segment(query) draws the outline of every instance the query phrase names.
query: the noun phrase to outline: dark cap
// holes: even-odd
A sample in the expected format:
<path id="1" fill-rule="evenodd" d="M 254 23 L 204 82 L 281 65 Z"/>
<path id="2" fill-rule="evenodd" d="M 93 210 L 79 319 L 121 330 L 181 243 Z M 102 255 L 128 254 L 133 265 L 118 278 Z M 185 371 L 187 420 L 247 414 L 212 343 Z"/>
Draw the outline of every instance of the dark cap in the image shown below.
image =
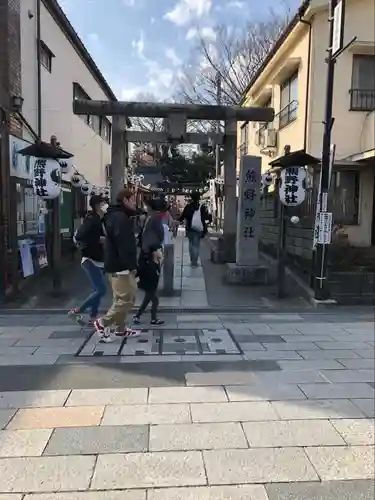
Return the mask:
<path id="1" fill-rule="evenodd" d="M 116 198 L 117 203 L 122 203 L 124 199 L 129 200 L 131 199 L 134 194 L 134 191 L 130 188 L 124 187 L 117 193 Z"/>
<path id="2" fill-rule="evenodd" d="M 153 211 L 158 212 L 166 212 L 168 208 L 168 204 L 165 200 L 158 198 L 160 199 L 154 199 L 150 200 L 148 204 Z"/>
<path id="3" fill-rule="evenodd" d="M 97 194 L 90 196 L 89 204 L 92 209 L 95 209 L 96 206 L 104 202 L 105 200 L 102 195 Z"/>

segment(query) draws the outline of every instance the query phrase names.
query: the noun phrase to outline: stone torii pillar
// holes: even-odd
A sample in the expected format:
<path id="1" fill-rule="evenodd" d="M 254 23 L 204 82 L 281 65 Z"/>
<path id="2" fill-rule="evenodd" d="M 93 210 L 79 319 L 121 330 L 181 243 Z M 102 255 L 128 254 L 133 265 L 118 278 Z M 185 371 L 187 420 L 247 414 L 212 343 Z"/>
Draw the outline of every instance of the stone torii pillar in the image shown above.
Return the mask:
<path id="1" fill-rule="evenodd" d="M 141 102 L 100 101 L 78 99 L 73 101 L 73 112 L 78 115 L 113 116 L 113 147 L 112 169 L 113 187 L 117 182 L 121 182 L 125 175 L 126 149 L 126 141 L 160 142 L 189 143 L 202 144 L 210 138 L 219 142 L 223 139 L 225 156 L 224 165 L 224 192 L 225 196 L 224 217 L 223 246 L 226 261 L 235 262 L 236 228 L 236 197 L 237 122 L 271 122 L 274 118 L 274 108 L 249 107 L 214 105 L 176 104 Z M 120 133 L 121 127 L 118 120 L 121 117 L 129 118 L 136 117 L 148 117 L 168 119 L 170 123 L 165 132 L 156 133 L 129 131 Z M 186 130 L 186 120 L 208 120 L 225 122 L 225 132 L 224 137 L 220 134 L 196 134 L 189 134 Z"/>

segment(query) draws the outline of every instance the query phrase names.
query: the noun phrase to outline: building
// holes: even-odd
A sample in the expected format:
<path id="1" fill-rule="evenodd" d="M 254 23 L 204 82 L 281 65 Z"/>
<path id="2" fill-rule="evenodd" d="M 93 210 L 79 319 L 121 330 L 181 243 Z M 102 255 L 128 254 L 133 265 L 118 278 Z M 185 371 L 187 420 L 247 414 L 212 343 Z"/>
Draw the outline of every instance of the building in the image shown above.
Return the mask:
<path id="1" fill-rule="evenodd" d="M 74 155 L 74 166 L 91 184 L 101 187 L 106 186 L 110 176 L 111 148 L 111 121 L 105 117 L 74 115 L 72 109 L 73 99 L 117 100 L 114 94 L 58 4 L 57 0 L 0 0 L 0 108 L 1 138 L 0 142 L 1 186 L 1 244 L 3 250 L 0 261 L 7 262 L 6 271 L 2 265 L 0 284 L 2 290 L 16 281 L 20 274 L 18 241 L 27 238 L 35 239 L 42 229 L 41 200 L 35 197 L 32 187 L 32 170 L 29 160 L 16 153 L 39 137 L 45 141 L 50 141 L 51 136 L 55 135 L 63 148 Z M 61 235 L 71 236 L 77 214 L 77 200 L 66 177 L 61 202 Z"/>
<path id="2" fill-rule="evenodd" d="M 375 288 L 375 51 L 375 5 L 373 0 L 345 0 L 344 45 L 356 37 L 356 41 L 338 57 L 335 66 L 332 143 L 336 146 L 335 160 L 332 171 L 327 209 L 333 213 L 334 231 L 330 253 L 330 269 L 329 276 L 333 296 L 341 301 L 372 302 Z M 273 123 L 239 123 L 238 138 L 238 159 L 243 153 L 262 157 L 262 172 L 269 170 L 271 161 L 283 156 L 285 146 L 290 146 L 291 151 L 305 150 L 309 154 L 319 159 L 322 155 L 323 127 L 326 98 L 327 67 L 325 63 L 329 38 L 329 0 L 305 0 L 249 84 L 241 102 L 242 106 L 273 106 L 276 114 Z M 288 212 L 300 216 L 298 225 L 287 223 L 286 234 L 286 248 L 288 260 L 307 282 L 313 283 L 314 264 L 313 239 L 320 171 L 319 166 L 308 168 L 306 198 L 302 205 Z M 262 198 L 260 246 L 274 257 L 277 253 L 279 228 L 276 195 L 275 191 Z"/>
<path id="3" fill-rule="evenodd" d="M 276 114 L 274 122 L 268 124 L 256 123 L 241 124 L 238 136 L 239 146 L 239 156 L 245 153 L 262 157 L 262 171 L 268 170 L 270 161 L 282 155 L 286 145 L 290 145 L 292 152 L 303 149 L 313 156 L 321 158 L 322 146 L 326 80 L 326 53 L 329 36 L 328 31 L 328 0 L 306 0 L 303 4 L 266 59 L 248 87 L 242 101 L 243 106 L 273 106 Z M 375 5 L 373 0 L 346 0 L 345 15 L 345 43 L 356 37 L 356 41 L 336 60 L 333 111 L 335 119 L 331 141 L 336 145 L 335 165 L 331 185 L 331 208 L 336 222 L 342 226 L 342 233 L 347 235 L 348 242 L 357 246 L 368 247 L 375 244 L 375 207 L 374 202 L 375 168 L 375 23 Z M 309 186 L 317 185 L 319 172 L 315 171 Z M 314 203 L 310 203 L 310 212 L 314 212 Z"/>

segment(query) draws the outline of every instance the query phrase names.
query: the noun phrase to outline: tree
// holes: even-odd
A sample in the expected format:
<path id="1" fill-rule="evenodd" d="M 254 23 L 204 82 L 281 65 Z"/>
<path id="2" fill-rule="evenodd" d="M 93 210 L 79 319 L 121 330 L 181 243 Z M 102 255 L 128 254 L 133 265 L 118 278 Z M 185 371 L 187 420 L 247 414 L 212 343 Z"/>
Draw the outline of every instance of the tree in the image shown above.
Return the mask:
<path id="1" fill-rule="evenodd" d="M 189 63 L 185 67 L 182 73 L 176 97 L 180 102 L 193 103 L 212 104 L 217 102 L 218 78 L 221 82 L 221 103 L 234 106 L 239 104 L 249 83 L 288 23 L 289 17 L 289 9 L 285 8 L 281 14 L 271 10 L 265 20 L 250 20 L 243 29 L 230 29 L 226 26 L 217 26 L 214 30 L 216 37 L 215 41 L 206 39 L 200 34 Z"/>
<path id="2" fill-rule="evenodd" d="M 197 187 L 204 186 L 209 178 L 213 177 L 215 173 L 215 160 L 212 153 L 203 152 L 193 153 L 191 157 L 187 157 L 183 155 L 177 150 L 172 150 L 172 154 L 162 159 L 161 172 L 165 180 L 172 183 L 176 183 L 184 185 L 188 184 L 192 184 Z"/>

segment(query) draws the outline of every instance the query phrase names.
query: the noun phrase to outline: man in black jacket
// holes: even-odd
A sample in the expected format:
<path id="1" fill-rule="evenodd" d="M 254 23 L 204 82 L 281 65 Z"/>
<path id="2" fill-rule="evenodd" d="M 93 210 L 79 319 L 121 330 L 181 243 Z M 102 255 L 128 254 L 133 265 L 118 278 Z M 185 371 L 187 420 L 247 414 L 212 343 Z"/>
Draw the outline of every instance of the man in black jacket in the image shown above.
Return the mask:
<path id="1" fill-rule="evenodd" d="M 136 274 L 137 264 L 137 248 L 132 217 L 137 213 L 132 201 L 133 193 L 129 188 L 120 190 L 116 198 L 116 203 L 108 208 L 105 221 L 106 233 L 105 258 L 104 264 L 105 270 L 108 274 L 113 293 L 113 303 L 106 315 L 94 323 L 97 332 L 104 338 L 110 338 L 112 329 L 116 327 L 116 335 L 130 337 L 140 335 L 138 332 L 127 327 L 127 316 L 134 304 L 137 290 Z"/>
<path id="2" fill-rule="evenodd" d="M 207 233 L 207 225 L 212 222 L 212 218 L 204 204 L 200 204 L 200 196 L 199 192 L 193 192 L 191 196 L 191 202 L 185 206 L 180 218 L 181 223 L 185 221 L 186 234 L 189 241 L 189 253 L 192 267 L 197 267 L 200 249 L 200 243 L 202 238 L 204 238 Z"/>

